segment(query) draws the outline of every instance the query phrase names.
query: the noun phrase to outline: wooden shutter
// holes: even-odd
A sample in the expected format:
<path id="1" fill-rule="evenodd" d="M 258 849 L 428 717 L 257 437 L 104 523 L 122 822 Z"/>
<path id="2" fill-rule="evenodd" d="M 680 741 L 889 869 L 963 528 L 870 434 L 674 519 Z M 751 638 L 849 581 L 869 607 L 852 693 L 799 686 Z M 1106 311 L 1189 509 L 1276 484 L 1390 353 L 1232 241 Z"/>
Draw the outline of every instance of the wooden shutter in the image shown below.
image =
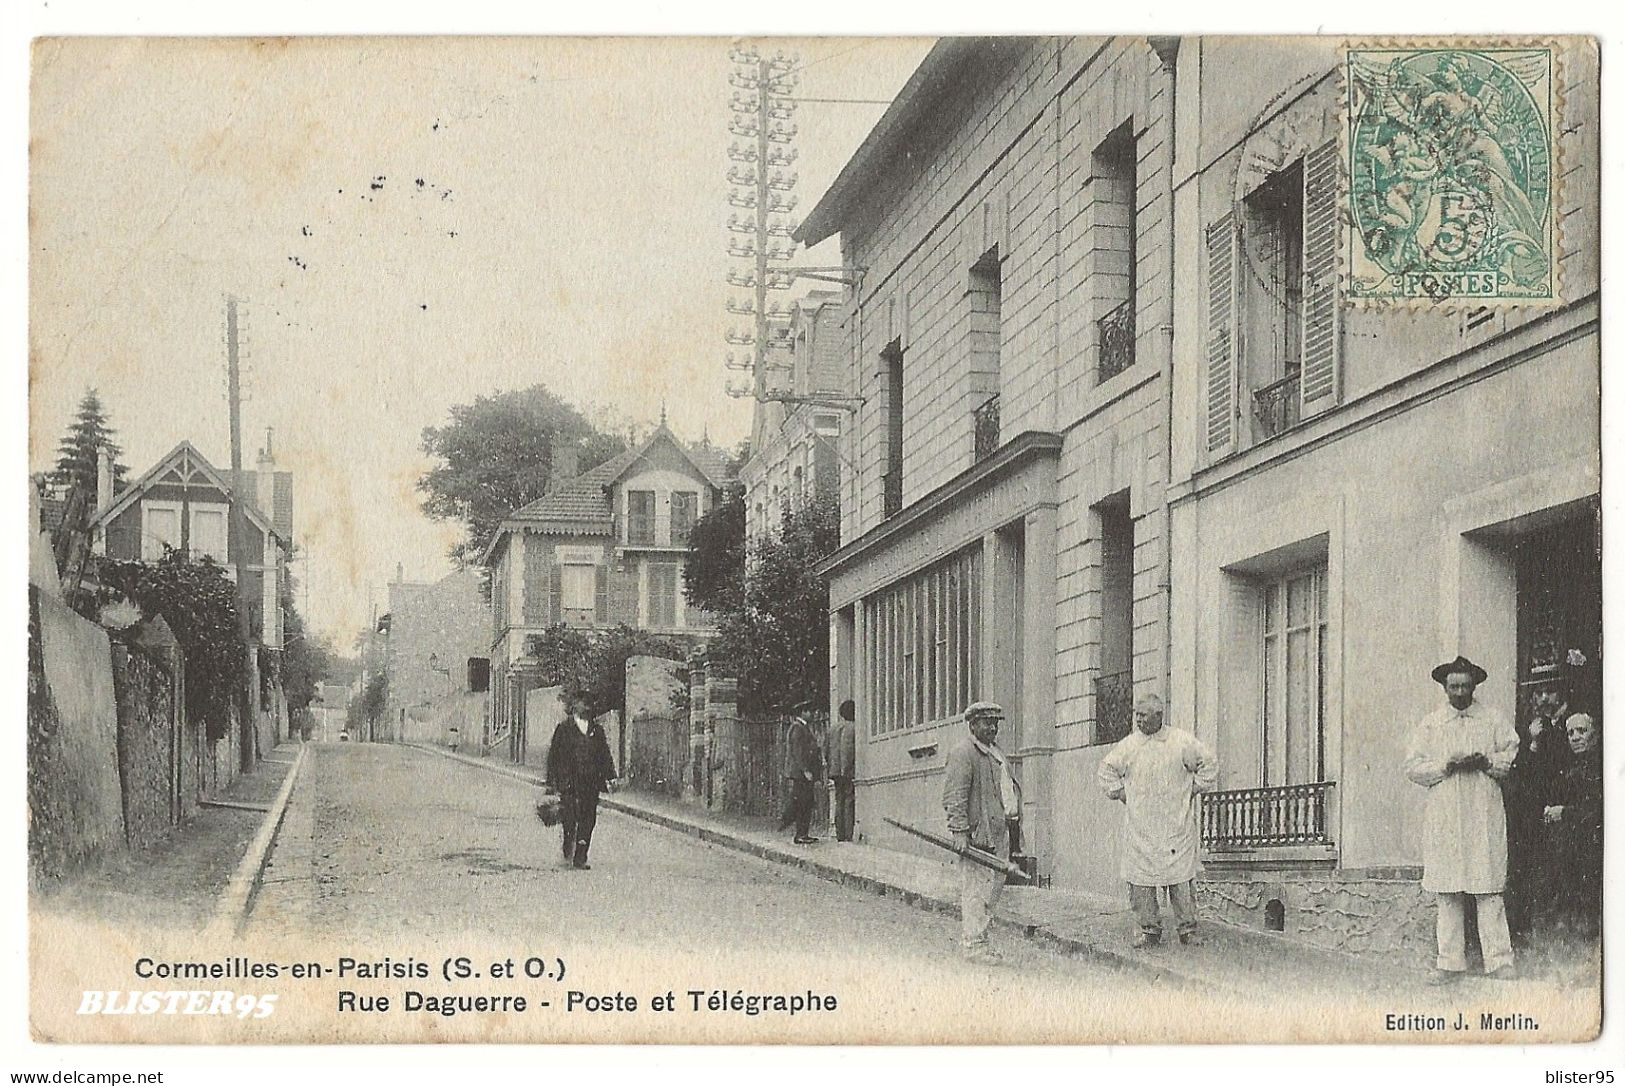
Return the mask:
<path id="1" fill-rule="evenodd" d="M 1206 236 L 1208 309 L 1207 328 L 1207 447 L 1210 453 L 1223 453 L 1231 448 L 1235 440 L 1237 343 L 1236 268 L 1237 242 L 1235 216 L 1227 213 L 1208 228 Z"/>
<path id="2" fill-rule="evenodd" d="M 1340 312 L 1337 295 L 1338 249 L 1338 146 L 1335 139 L 1310 152 L 1304 160 L 1303 289 L 1302 369 L 1301 373 L 1302 417 L 1308 417 L 1337 403 L 1340 392 Z"/>
<path id="3" fill-rule="evenodd" d="M 550 573 L 557 567 L 552 566 L 553 550 L 551 545 L 543 542 L 545 537 L 534 534 L 524 536 L 523 551 L 523 623 L 529 627 L 547 623 L 549 612 Z"/>
<path id="4" fill-rule="evenodd" d="M 562 622 L 562 568 L 555 563 L 551 568 L 549 580 L 550 585 L 549 602 L 549 624 L 556 624 Z"/>
<path id="5" fill-rule="evenodd" d="M 609 618 L 608 589 L 607 571 L 603 565 L 593 565 L 595 622 L 607 623 Z"/>

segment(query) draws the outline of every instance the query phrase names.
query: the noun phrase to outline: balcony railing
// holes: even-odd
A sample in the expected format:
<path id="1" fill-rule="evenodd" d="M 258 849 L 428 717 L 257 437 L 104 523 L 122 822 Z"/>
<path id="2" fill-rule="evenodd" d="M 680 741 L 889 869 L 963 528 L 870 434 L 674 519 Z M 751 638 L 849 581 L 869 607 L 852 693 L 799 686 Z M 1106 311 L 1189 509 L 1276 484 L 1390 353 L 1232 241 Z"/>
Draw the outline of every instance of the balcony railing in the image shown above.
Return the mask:
<path id="1" fill-rule="evenodd" d="M 1202 798 L 1201 830 L 1203 846 L 1212 851 L 1240 850 L 1271 847 L 1331 844 L 1328 834 L 1328 796 L 1336 782 L 1313 783 L 1206 793 Z"/>
<path id="2" fill-rule="evenodd" d="M 1097 321 L 1100 346 L 1099 381 L 1103 382 L 1121 373 L 1132 365 L 1135 359 L 1135 300 L 1131 297 Z"/>
<path id="3" fill-rule="evenodd" d="M 902 477 L 900 468 L 883 475 L 883 516 L 889 517 L 899 513 L 902 507 Z"/>
<path id="4" fill-rule="evenodd" d="M 1095 711 L 1095 743 L 1114 743 L 1128 735 L 1133 725 L 1133 675 L 1130 669 L 1096 677 L 1094 681 Z"/>
<path id="5" fill-rule="evenodd" d="M 1282 379 L 1253 391 L 1253 411 L 1262 431 L 1262 437 L 1273 437 L 1294 425 L 1300 420 L 1300 369 L 1293 366 Z"/>
<path id="6" fill-rule="evenodd" d="M 996 393 L 973 411 L 974 449 L 974 462 L 979 462 L 993 455 L 1000 446 L 1000 397 Z"/>

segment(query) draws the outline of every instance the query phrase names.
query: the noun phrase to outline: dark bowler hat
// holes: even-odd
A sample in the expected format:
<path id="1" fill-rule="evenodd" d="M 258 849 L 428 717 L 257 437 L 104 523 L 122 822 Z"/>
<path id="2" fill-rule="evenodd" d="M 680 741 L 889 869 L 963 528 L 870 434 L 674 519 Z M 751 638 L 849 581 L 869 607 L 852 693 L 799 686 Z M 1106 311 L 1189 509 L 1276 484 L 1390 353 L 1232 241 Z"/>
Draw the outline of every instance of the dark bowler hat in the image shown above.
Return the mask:
<path id="1" fill-rule="evenodd" d="M 1487 679 L 1487 673 L 1480 667 L 1463 656 L 1459 656 L 1453 661 L 1441 664 L 1434 668 L 1431 673 L 1432 680 L 1443 685 L 1450 674 L 1459 673 L 1469 674 L 1475 685 L 1482 685 Z"/>
<path id="2" fill-rule="evenodd" d="M 796 715 L 802 715 L 819 710 L 821 707 L 821 703 L 815 699 L 804 699 L 792 706 L 791 712 Z"/>

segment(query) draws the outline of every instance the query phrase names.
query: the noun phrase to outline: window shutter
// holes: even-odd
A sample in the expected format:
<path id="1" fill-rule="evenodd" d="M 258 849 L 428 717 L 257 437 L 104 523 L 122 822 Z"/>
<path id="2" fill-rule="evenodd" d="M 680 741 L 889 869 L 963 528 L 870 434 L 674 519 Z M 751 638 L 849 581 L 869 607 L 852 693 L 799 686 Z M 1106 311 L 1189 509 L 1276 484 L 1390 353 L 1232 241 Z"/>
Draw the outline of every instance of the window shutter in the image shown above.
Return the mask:
<path id="1" fill-rule="evenodd" d="M 556 564 L 552 564 L 549 579 L 550 590 L 549 595 L 549 623 L 556 625 L 562 621 L 562 568 Z"/>
<path id="2" fill-rule="evenodd" d="M 1335 139 L 1310 152 L 1304 161 L 1303 290 L 1302 368 L 1301 373 L 1302 417 L 1308 417 L 1337 403 L 1340 391 L 1340 314 L 1337 296 L 1338 246 L 1338 146 Z"/>
<path id="3" fill-rule="evenodd" d="M 600 623 L 607 623 L 609 618 L 608 595 L 608 581 L 605 566 L 596 564 L 593 568 L 594 584 L 594 598 L 595 620 Z"/>
<path id="4" fill-rule="evenodd" d="M 1207 347 L 1208 384 L 1207 447 L 1210 453 L 1223 453 L 1233 445 L 1235 434 L 1235 395 L 1237 352 L 1236 335 L 1236 222 L 1233 214 L 1226 214 L 1208 228 L 1206 236 L 1208 309 Z"/>

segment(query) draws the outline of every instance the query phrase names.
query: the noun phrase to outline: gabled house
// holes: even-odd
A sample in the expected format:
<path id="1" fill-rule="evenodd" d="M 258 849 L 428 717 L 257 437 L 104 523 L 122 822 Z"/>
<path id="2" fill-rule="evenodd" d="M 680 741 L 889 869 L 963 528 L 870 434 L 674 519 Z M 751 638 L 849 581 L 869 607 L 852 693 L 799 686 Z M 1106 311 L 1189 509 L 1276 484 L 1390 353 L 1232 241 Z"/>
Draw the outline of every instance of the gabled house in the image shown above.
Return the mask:
<path id="1" fill-rule="evenodd" d="M 99 472 L 97 508 L 90 525 L 96 553 L 115 559 L 157 561 L 170 548 L 212 558 L 235 577 L 229 527 L 230 471 L 215 468 L 189 441 L 183 441 L 144 474 L 114 497 L 107 465 Z M 241 472 L 245 526 L 245 571 L 249 586 L 251 632 L 268 648 L 282 648 L 283 622 L 278 593 L 292 549 L 293 500 L 291 472 L 275 470 L 268 435 L 267 447 L 259 453 L 258 470 Z"/>
<path id="2" fill-rule="evenodd" d="M 715 631 L 712 618 L 688 605 L 683 592 L 683 573 L 692 527 L 719 499 L 730 472 L 725 457 L 706 443 L 691 445 L 680 441 L 663 423 L 643 443 L 572 478 L 574 449 L 554 451 L 558 479 L 541 498 L 513 512 L 499 527 L 481 560 L 491 573 L 491 718 L 493 735 L 505 734 L 514 723 L 522 697 L 511 666 L 525 655 L 526 637 L 558 624 L 585 629 L 606 629 L 624 625 L 658 634 L 708 636 Z"/>

